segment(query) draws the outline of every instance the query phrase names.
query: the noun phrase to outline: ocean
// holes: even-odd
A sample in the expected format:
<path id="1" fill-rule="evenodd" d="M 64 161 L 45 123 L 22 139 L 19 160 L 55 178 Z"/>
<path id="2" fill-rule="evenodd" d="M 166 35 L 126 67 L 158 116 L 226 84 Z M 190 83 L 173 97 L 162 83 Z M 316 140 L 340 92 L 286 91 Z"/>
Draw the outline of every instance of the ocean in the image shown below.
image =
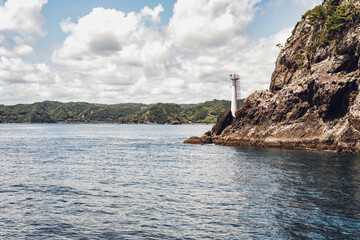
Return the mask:
<path id="1" fill-rule="evenodd" d="M 65 124 L 0 124 L 0 239 L 360 239 L 360 156 L 305 150 L 268 149 L 206 145 L 186 145 L 181 143 L 190 136 L 199 135 L 210 129 L 211 125 L 136 125 L 90 124 L 77 125 Z"/>

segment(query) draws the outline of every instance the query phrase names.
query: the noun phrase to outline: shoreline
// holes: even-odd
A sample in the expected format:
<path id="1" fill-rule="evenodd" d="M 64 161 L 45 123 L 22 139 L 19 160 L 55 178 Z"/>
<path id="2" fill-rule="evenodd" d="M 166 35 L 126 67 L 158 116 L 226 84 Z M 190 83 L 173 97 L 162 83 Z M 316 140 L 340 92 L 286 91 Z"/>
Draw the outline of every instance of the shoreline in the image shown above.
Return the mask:
<path id="1" fill-rule="evenodd" d="M 360 152 L 350 151 L 346 149 L 338 148 L 327 141 L 321 141 L 318 139 L 303 141 L 297 139 L 291 140 L 277 139 L 279 140 L 270 141 L 255 139 L 225 139 L 213 137 L 205 138 L 201 137 L 191 137 L 183 142 L 184 144 L 201 145 L 214 145 L 223 146 L 246 147 L 252 147 L 264 149 L 277 149 L 300 150 L 307 150 L 323 152 L 329 152 L 333 153 L 342 154 L 355 155 L 360 156 Z"/>
<path id="2" fill-rule="evenodd" d="M 6 122 L 4 123 L 0 123 L 0 125 L 4 124 L 46 124 L 59 124 L 72 125 L 91 124 L 104 124 L 123 125 L 174 125 L 172 126 L 181 125 L 213 125 L 217 123 L 183 123 L 179 124 L 163 123 L 165 124 L 157 123 L 123 123 L 105 122 L 80 122 L 70 123 L 64 122 L 46 123 L 40 123 L 22 122 L 18 123 L 10 122 Z"/>

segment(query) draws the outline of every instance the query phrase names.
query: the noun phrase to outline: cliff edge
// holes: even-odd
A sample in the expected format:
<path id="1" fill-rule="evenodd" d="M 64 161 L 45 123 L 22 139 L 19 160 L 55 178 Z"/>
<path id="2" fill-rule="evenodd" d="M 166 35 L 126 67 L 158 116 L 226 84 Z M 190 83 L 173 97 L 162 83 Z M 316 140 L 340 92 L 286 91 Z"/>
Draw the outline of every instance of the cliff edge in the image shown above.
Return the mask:
<path id="1" fill-rule="evenodd" d="M 272 77 L 269 91 L 257 91 L 251 94 L 244 102 L 244 106 L 236 111 L 236 118 L 229 121 L 229 112 L 222 112 L 218 118 L 218 123 L 214 126 L 213 131 L 208 132 L 200 138 L 193 137 L 185 141 L 185 143 L 213 143 L 223 145 L 299 148 L 306 148 L 351 153 L 360 153 L 360 96 L 359 92 L 360 76 L 360 2 L 355 0 L 325 0 L 322 4 L 305 13 L 294 29 L 286 44 L 280 51 Z"/>

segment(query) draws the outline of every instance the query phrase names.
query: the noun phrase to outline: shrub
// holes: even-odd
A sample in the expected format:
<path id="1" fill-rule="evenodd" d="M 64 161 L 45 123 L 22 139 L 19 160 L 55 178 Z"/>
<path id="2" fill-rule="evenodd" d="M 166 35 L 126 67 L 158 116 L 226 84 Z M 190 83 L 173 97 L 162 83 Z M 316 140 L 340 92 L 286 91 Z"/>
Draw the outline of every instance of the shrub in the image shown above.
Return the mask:
<path id="1" fill-rule="evenodd" d="M 301 18 L 306 21 L 312 25 L 321 24 L 325 26 L 321 31 L 321 37 L 320 46 L 324 47 L 328 45 L 336 38 L 337 34 L 341 33 L 346 27 L 352 24 L 360 21 L 360 11 L 351 3 L 340 5 L 340 0 L 331 0 L 327 2 L 327 6 L 325 7 L 321 5 L 317 6 L 313 9 L 306 12 Z M 298 25 L 298 23 L 293 30 L 293 36 L 295 32 Z"/>
<path id="2" fill-rule="evenodd" d="M 328 17 L 325 24 L 329 36 L 332 37 L 338 33 L 340 33 L 344 28 L 347 24 L 351 24 L 357 21 L 358 20 L 360 15 L 358 10 L 357 10 L 353 4 L 348 4 L 346 5 L 342 5 L 337 7 L 336 11 L 332 14 L 328 16 Z"/>
<path id="3" fill-rule="evenodd" d="M 295 58 L 295 61 L 298 68 L 300 68 L 304 66 L 305 57 L 302 53 L 298 53 Z"/>
<path id="4" fill-rule="evenodd" d="M 310 24 L 314 25 L 315 23 L 319 22 L 323 22 L 325 21 L 327 16 L 326 9 L 321 5 L 319 5 L 314 8 L 309 16 L 309 20 Z"/>

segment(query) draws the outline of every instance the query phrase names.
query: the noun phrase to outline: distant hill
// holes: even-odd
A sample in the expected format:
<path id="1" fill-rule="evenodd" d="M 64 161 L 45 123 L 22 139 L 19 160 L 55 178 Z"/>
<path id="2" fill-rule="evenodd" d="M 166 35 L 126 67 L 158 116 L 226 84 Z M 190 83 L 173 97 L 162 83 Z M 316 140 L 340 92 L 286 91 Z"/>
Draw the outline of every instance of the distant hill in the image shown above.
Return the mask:
<path id="1" fill-rule="evenodd" d="M 120 119 L 120 122 L 125 123 L 156 123 L 160 124 L 171 123 L 183 123 L 187 121 L 186 117 L 183 115 L 184 110 L 181 106 L 176 104 L 162 103 L 158 103 L 128 116 Z"/>
<path id="2" fill-rule="evenodd" d="M 169 124 L 198 123 L 215 123 L 217 116 L 221 110 L 230 108 L 230 101 L 222 100 L 213 100 L 198 104 L 179 104 L 161 103 L 146 105 L 147 104 L 129 103 L 109 105 L 103 104 L 94 104 L 82 102 L 74 102 L 64 103 L 53 101 L 47 101 L 30 104 L 21 104 L 9 106 L 0 105 L 0 123 L 146 123 Z"/>

